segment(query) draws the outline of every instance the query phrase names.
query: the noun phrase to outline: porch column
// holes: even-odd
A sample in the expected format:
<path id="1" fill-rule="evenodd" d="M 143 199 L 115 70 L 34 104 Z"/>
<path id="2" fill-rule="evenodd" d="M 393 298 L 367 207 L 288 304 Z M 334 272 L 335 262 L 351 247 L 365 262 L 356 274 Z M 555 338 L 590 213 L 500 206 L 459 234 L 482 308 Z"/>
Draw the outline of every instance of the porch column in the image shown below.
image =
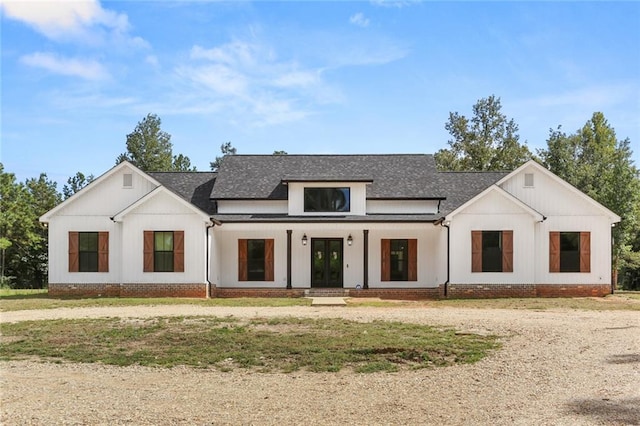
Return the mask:
<path id="1" fill-rule="evenodd" d="M 292 246 L 291 244 L 292 240 L 292 230 L 287 230 L 287 282 L 286 286 L 287 290 L 292 288 L 291 278 L 292 262 L 291 264 Z"/>
<path id="2" fill-rule="evenodd" d="M 363 232 L 363 288 L 368 290 L 368 254 L 369 246 L 368 242 L 369 230 L 365 229 Z"/>

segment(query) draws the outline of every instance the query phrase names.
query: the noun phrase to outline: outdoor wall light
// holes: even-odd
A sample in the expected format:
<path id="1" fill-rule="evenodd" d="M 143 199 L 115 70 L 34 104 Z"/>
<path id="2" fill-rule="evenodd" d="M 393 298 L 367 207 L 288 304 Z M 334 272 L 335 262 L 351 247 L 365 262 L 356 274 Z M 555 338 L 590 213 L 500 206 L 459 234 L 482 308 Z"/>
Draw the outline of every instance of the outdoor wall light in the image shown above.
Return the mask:
<path id="1" fill-rule="evenodd" d="M 306 233 L 305 233 L 302 238 L 301 241 L 303 246 L 306 246 L 308 241 L 308 239 Z"/>
<path id="2" fill-rule="evenodd" d="M 350 247 L 351 246 L 353 242 L 353 238 L 351 234 L 349 234 L 347 239 L 347 243 Z"/>

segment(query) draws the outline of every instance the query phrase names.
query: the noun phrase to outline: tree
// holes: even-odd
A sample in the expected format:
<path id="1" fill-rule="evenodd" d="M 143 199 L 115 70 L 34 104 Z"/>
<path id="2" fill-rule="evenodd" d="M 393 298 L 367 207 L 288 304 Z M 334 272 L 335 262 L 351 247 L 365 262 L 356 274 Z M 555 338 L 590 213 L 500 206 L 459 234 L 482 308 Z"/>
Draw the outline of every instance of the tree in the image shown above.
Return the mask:
<path id="1" fill-rule="evenodd" d="M 127 148 L 127 152 L 119 155 L 116 160 L 116 165 L 126 160 L 130 162 L 139 168 L 144 171 L 196 171 L 191 166 L 189 158 L 181 154 L 173 156 L 171 139 L 171 135 L 161 129 L 161 120 L 156 114 L 149 114 L 139 122 L 132 133 L 128 134 L 126 144 Z"/>
<path id="2" fill-rule="evenodd" d="M 288 155 L 288 153 L 286 151 L 282 150 L 275 150 L 273 153 L 273 155 Z"/>
<path id="3" fill-rule="evenodd" d="M 95 178 L 92 174 L 86 177 L 82 172 L 77 172 L 74 176 L 67 179 L 67 184 L 64 185 L 62 191 L 64 199 L 66 199 L 70 197 L 93 181 Z"/>
<path id="4" fill-rule="evenodd" d="M 231 145 L 231 141 L 227 141 L 229 142 L 223 143 L 220 147 L 220 149 L 222 156 L 216 156 L 214 161 L 210 163 L 211 170 L 216 171 L 220 166 L 220 164 L 223 158 L 228 155 L 236 155 L 237 149 Z"/>
<path id="5" fill-rule="evenodd" d="M 595 112 L 582 128 L 569 136 L 559 128 L 550 131 L 546 150 L 538 150 L 541 161 L 547 168 L 617 214 L 622 217 L 622 221 L 613 228 L 613 257 L 614 281 L 616 281 L 615 272 L 619 271 L 625 259 L 629 259 L 628 265 L 634 265 L 635 255 L 631 254 L 634 250 L 633 242 L 640 231 L 640 173 L 633 163 L 629 139 L 618 140 L 614 130 L 601 112 Z"/>
<path id="6" fill-rule="evenodd" d="M 0 164 L 0 188 L 1 192 L 0 203 L 0 249 L 2 249 L 2 281 L 5 285 L 9 281 L 11 286 L 33 288 L 45 286 L 47 279 L 47 231 L 38 222 L 39 217 L 59 203 L 61 198 L 56 189 L 56 183 L 49 180 L 45 174 L 41 174 L 38 178 L 27 179 L 24 184 L 16 182 L 15 175 L 11 173 L 5 173 L 2 164 Z"/>
<path id="7" fill-rule="evenodd" d="M 533 157 L 526 145 L 519 142 L 518 127 L 513 119 L 508 119 L 501 111 L 500 99 L 492 95 L 488 98 L 478 100 L 473 107 L 474 116 L 470 119 L 456 112 L 449 114 L 449 120 L 445 126 L 453 138 L 448 141 L 449 148 L 439 150 L 435 155 L 436 164 L 439 170 L 465 171 L 512 170 Z"/>

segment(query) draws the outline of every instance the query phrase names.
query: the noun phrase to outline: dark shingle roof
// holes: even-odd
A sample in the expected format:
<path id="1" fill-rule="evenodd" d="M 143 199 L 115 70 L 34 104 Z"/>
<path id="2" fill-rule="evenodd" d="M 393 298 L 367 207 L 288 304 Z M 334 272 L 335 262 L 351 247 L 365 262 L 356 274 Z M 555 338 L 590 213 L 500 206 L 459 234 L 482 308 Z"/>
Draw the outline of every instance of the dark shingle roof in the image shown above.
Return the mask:
<path id="1" fill-rule="evenodd" d="M 148 174 L 167 188 L 187 201 L 190 202 L 208 214 L 216 214 L 216 206 L 214 201 L 209 198 L 216 179 L 217 172 L 149 172 Z"/>
<path id="2" fill-rule="evenodd" d="M 509 173 L 507 172 L 439 172 L 438 180 L 446 195 L 446 199 L 441 202 L 440 209 L 441 216 L 445 216 L 453 211 L 501 179 Z"/>
<path id="3" fill-rule="evenodd" d="M 367 188 L 367 199 L 418 198 L 442 198 L 447 195 L 438 184 L 435 163 L 432 155 L 418 154 L 397 154 L 395 155 L 231 155 L 223 158 L 211 196 L 215 199 L 287 199 L 287 186 L 281 181 L 285 180 L 348 181 L 373 181 Z"/>

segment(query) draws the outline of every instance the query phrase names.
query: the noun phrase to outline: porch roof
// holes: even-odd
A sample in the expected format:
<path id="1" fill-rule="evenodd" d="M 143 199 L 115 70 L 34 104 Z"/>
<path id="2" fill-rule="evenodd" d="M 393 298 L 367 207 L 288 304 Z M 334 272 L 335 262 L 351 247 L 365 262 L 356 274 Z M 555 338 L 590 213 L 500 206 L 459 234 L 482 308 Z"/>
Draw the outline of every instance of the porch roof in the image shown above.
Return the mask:
<path id="1" fill-rule="evenodd" d="M 437 214 L 381 214 L 359 215 L 319 216 L 292 216 L 285 214 L 221 214 L 211 216 L 212 219 L 222 223 L 257 223 L 261 222 L 270 223 L 372 223 L 380 222 L 383 223 L 399 223 L 403 222 L 426 223 L 431 223 L 436 221 L 443 215 Z"/>

